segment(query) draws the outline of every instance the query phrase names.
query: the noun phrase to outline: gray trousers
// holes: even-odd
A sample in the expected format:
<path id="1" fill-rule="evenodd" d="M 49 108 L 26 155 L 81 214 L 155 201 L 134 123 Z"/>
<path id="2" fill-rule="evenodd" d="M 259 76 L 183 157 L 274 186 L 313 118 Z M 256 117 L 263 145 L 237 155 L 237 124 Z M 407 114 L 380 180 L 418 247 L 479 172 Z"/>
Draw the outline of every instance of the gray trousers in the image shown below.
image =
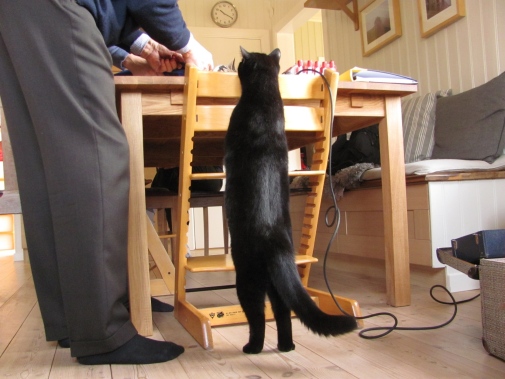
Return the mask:
<path id="1" fill-rule="evenodd" d="M 0 94 L 9 130 L 18 181 L 27 242 L 35 286 L 47 340 L 71 339 L 71 356 L 82 356 L 112 351 L 137 334 L 124 303 L 127 298 L 127 232 L 129 181 L 129 152 L 125 134 L 116 114 L 113 77 L 110 70 L 111 60 L 101 35 L 91 14 L 72 0 L 0 0 Z"/>

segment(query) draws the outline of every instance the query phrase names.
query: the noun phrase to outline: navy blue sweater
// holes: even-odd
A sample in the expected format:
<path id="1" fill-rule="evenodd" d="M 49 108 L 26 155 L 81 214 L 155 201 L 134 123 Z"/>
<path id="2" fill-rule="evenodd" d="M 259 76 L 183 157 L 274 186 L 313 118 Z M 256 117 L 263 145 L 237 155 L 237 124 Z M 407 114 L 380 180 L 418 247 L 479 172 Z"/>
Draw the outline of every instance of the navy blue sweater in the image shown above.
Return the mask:
<path id="1" fill-rule="evenodd" d="M 186 46 L 190 38 L 190 33 L 184 21 L 176 0 L 75 0 L 78 4 L 89 10 L 103 36 L 107 46 L 117 45 L 129 51 L 131 45 L 140 34 L 139 28 L 143 29 L 152 38 L 172 50 L 178 50 Z"/>

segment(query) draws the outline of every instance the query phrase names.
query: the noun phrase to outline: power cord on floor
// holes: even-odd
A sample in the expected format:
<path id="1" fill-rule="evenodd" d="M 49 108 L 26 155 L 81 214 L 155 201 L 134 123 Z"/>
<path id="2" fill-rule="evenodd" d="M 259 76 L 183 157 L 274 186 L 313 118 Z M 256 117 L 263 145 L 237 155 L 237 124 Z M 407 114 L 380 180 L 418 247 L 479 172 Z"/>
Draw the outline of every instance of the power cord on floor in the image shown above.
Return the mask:
<path id="1" fill-rule="evenodd" d="M 393 326 L 375 327 L 367 328 L 360 330 L 359 336 L 365 339 L 376 339 L 387 335 L 395 330 L 413 331 L 430 330 L 442 328 L 450 323 L 455 319 L 458 309 L 458 304 L 469 302 L 479 297 L 480 293 L 468 299 L 457 301 L 446 287 L 439 285 L 435 285 L 430 288 L 430 295 L 433 300 L 439 303 L 454 306 L 453 315 L 445 322 L 434 326 L 414 327 L 402 327 L 398 326 L 398 319 L 392 312 L 379 312 L 370 314 L 366 316 L 355 316 L 348 313 L 341 307 L 334 295 L 328 280 L 327 271 L 327 261 L 331 247 L 338 233 L 340 226 L 340 212 L 337 202 L 334 189 L 333 182 L 330 175 L 329 186 L 330 184 L 330 192 L 332 199 L 332 205 L 325 211 L 325 223 L 328 228 L 335 226 L 325 251 L 323 262 L 323 276 L 326 286 L 331 297 L 338 308 L 344 315 L 351 316 L 358 320 L 363 320 L 380 316 L 387 316 L 393 319 Z M 330 131 L 329 135 L 333 136 L 334 104 L 330 85 L 323 73 L 313 69 L 303 69 L 298 72 L 297 75 L 304 72 L 312 72 L 321 76 L 329 93 L 331 108 L 331 121 L 329 125 Z M 451 302 L 442 301 L 436 298 L 432 292 L 437 288 L 444 290 L 450 298 Z M 328 168 L 327 172 L 331 173 L 332 156 L 331 141 L 331 136 L 328 141 L 329 147 Z M 382 331 L 382 333 L 371 335 L 368 333 Z"/>

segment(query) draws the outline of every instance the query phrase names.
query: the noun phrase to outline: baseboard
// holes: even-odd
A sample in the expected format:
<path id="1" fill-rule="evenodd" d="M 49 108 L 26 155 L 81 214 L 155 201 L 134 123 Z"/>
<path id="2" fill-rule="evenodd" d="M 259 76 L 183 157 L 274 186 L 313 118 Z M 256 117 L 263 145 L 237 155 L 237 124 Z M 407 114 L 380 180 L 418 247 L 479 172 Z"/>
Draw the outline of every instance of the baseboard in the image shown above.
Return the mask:
<path id="1" fill-rule="evenodd" d="M 446 267 L 445 271 L 446 275 L 446 286 L 448 290 L 452 293 L 473 290 L 480 288 L 480 281 L 478 280 L 471 279 L 465 274 L 450 267 Z"/>

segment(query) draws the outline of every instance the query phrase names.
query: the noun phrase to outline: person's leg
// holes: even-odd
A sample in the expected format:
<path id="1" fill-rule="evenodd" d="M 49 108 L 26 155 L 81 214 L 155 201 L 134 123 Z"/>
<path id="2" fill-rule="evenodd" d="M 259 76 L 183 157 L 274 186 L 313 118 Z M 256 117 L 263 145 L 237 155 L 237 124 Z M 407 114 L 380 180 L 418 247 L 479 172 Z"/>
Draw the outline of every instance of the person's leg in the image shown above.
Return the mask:
<path id="1" fill-rule="evenodd" d="M 25 226 L 30 260 L 35 286 L 43 320 L 47 340 L 59 340 L 68 337 L 68 330 L 63 307 L 63 302 L 58 274 L 58 267 L 50 207 L 41 155 L 31 118 L 16 76 L 15 70 L 9 58 L 0 30 L 0 93 L 7 119 L 11 128 L 10 133 L 12 146 L 20 155 L 17 165 L 17 173 L 23 210 L 23 220 Z"/>
<path id="2" fill-rule="evenodd" d="M 95 28 L 90 14 L 70 1 L 57 2 L 44 0 L 35 2 L 3 1 L 0 8 L 0 25 L 6 55 L 11 61 L 10 75 L 2 72 L 2 97 L 11 138 L 22 203 L 28 246 L 42 311 L 49 339 L 62 339 L 63 328 L 61 308 L 63 303 L 68 336 L 72 342 L 73 356 L 110 351 L 124 344 L 136 334 L 123 303 L 127 297 L 126 254 L 129 177 L 128 168 L 128 146 L 114 109 L 114 87 L 103 40 Z M 57 326 L 52 326 L 53 318 L 57 319 Z"/>
<path id="3" fill-rule="evenodd" d="M 110 69 L 110 57 L 91 15 L 72 0 L 15 0 L 0 0 L 0 93 L 5 109 L 17 172 L 31 263 L 48 339 L 62 339 L 68 330 L 73 356 L 89 357 L 81 363 L 147 363 L 172 359 L 184 350 L 175 344 L 148 340 L 137 335 L 125 306 L 127 283 L 126 257 L 129 178 L 127 141 L 116 114 L 113 78 Z M 161 355 L 153 354 L 155 350 L 162 351 Z"/>

